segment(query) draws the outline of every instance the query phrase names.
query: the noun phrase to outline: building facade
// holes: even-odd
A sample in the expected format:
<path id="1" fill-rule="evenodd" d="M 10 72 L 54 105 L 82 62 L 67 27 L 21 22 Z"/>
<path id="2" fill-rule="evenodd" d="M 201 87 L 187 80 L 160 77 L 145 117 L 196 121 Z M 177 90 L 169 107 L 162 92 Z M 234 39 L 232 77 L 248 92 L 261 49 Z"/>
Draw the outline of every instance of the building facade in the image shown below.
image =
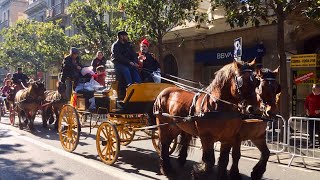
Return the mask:
<path id="1" fill-rule="evenodd" d="M 27 15 L 23 12 L 27 9 L 28 5 L 28 1 L 26 0 L 0 0 L 0 31 L 11 26 L 17 22 L 17 21 L 22 19 L 26 19 Z M 0 69 L 0 81 L 1 83 L 3 78 L 4 79 L 6 74 L 9 72 L 12 72 L 16 70 L 14 68 L 10 70 L 9 68 L 7 69 Z M 0 37 L 0 41 L 2 41 L 2 37 Z"/>
<path id="2" fill-rule="evenodd" d="M 203 24 L 189 23 L 185 26 L 175 28 L 164 37 L 164 55 L 161 61 L 163 72 L 179 76 L 183 78 L 192 79 L 199 82 L 210 83 L 214 77 L 214 73 L 223 66 L 233 61 L 234 41 L 237 37 L 242 37 L 243 45 L 242 55 L 242 60 L 249 61 L 255 59 L 265 67 L 272 69 L 278 68 L 279 64 L 277 49 L 277 27 L 275 22 L 268 24 L 262 24 L 258 28 L 249 26 L 232 28 L 225 22 L 225 13 L 223 9 L 218 9 L 212 12 L 208 1 L 203 1 L 200 6 L 199 10 L 203 12 L 207 12 L 210 17 L 214 18 L 213 22 L 209 24 Z M 303 18 L 298 14 L 294 14 L 286 20 L 285 29 L 285 48 L 288 61 L 287 65 L 288 69 L 288 85 L 290 90 L 295 86 L 292 74 L 296 69 L 290 69 L 290 60 L 292 55 L 299 54 L 307 54 L 320 53 L 320 37 L 319 24 Z M 314 81 L 308 81 L 301 83 L 296 91 L 290 92 L 291 98 L 296 99 L 291 102 L 292 115 L 304 115 L 303 103 L 307 94 L 311 92 L 311 84 L 319 81 L 320 73 L 317 67 L 312 68 L 303 68 L 298 70 L 299 75 L 310 73 L 310 71 L 314 71 Z"/>

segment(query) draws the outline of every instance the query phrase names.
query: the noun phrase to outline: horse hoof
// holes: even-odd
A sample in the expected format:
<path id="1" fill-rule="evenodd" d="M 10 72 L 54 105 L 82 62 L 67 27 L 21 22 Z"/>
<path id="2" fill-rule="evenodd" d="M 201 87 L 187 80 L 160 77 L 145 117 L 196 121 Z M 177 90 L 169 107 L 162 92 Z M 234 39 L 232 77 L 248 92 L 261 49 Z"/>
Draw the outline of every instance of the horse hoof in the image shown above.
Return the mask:
<path id="1" fill-rule="evenodd" d="M 52 124 L 54 122 L 54 118 L 50 118 L 49 120 L 49 124 Z"/>
<path id="2" fill-rule="evenodd" d="M 22 124 L 19 124 L 19 129 L 22 130 L 23 128 Z"/>
<path id="3" fill-rule="evenodd" d="M 213 165 L 211 165 L 207 163 L 199 163 L 201 164 L 194 165 L 193 168 L 193 173 L 199 174 L 203 174 L 210 173 L 213 169 Z"/>
<path id="4" fill-rule="evenodd" d="M 261 180 L 263 175 L 260 173 L 252 172 L 251 175 L 251 179 L 254 180 Z"/>
<path id="5" fill-rule="evenodd" d="M 230 172 L 230 179 L 233 180 L 242 180 L 242 177 L 238 171 L 238 173 L 232 172 Z"/>
<path id="6" fill-rule="evenodd" d="M 226 170 L 220 171 L 218 169 L 218 173 L 217 178 L 219 180 L 224 180 L 228 179 L 227 171 Z"/>
<path id="7" fill-rule="evenodd" d="M 182 167 L 184 166 L 186 162 L 186 158 L 181 158 L 179 157 L 177 161 L 178 161 L 179 166 Z"/>
<path id="8" fill-rule="evenodd" d="M 173 167 L 167 168 L 165 168 L 161 167 L 160 170 L 161 174 L 162 174 L 168 177 L 172 177 L 175 175 L 175 171 L 171 168 Z"/>

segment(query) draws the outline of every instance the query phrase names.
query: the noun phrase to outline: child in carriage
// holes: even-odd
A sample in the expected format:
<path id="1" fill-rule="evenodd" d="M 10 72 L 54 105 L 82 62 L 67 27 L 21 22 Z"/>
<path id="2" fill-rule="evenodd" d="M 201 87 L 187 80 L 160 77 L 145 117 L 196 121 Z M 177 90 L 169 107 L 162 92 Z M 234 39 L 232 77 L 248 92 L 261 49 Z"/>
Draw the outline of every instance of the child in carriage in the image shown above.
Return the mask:
<path id="1" fill-rule="evenodd" d="M 95 81 L 97 81 L 101 86 L 105 87 L 105 80 L 106 76 L 105 67 L 102 65 L 98 66 L 96 69 L 96 73 L 92 75 Z"/>

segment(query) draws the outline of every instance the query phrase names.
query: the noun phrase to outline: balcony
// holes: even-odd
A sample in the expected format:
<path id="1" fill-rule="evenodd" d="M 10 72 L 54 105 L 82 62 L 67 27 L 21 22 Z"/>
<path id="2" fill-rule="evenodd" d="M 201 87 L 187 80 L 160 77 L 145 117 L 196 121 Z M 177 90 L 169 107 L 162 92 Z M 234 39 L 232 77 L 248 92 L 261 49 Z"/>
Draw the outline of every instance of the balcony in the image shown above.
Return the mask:
<path id="1" fill-rule="evenodd" d="M 47 20 L 51 20 L 67 15 L 66 12 L 65 5 L 64 3 L 60 3 L 56 5 L 51 7 L 52 8 L 47 9 L 46 15 L 47 19 Z"/>
<path id="2" fill-rule="evenodd" d="M 0 23 L 0 31 L 5 28 L 9 27 L 9 22 L 10 21 L 6 20 Z"/>
<path id="3" fill-rule="evenodd" d="M 47 4 L 45 0 L 37 0 L 30 4 L 29 5 L 26 11 L 24 12 L 27 14 L 31 14 L 39 11 L 40 10 L 47 8 Z"/>

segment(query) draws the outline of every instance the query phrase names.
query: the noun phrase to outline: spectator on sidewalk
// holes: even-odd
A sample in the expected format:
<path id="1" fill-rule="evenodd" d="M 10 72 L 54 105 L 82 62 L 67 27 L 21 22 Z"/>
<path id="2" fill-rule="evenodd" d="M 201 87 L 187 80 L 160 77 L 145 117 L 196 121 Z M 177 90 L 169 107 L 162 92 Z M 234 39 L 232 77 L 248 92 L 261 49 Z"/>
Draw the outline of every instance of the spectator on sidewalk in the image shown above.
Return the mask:
<path id="1" fill-rule="evenodd" d="M 307 116 L 311 118 L 320 118 L 320 84 L 313 84 L 312 89 L 312 93 L 306 97 L 305 104 L 304 104 Z M 318 135 L 318 141 L 320 144 L 320 121 L 317 121 L 311 120 L 308 122 L 308 126 L 310 142 L 309 145 L 311 146 L 315 145 L 315 144 L 314 136 L 316 132 Z"/>

